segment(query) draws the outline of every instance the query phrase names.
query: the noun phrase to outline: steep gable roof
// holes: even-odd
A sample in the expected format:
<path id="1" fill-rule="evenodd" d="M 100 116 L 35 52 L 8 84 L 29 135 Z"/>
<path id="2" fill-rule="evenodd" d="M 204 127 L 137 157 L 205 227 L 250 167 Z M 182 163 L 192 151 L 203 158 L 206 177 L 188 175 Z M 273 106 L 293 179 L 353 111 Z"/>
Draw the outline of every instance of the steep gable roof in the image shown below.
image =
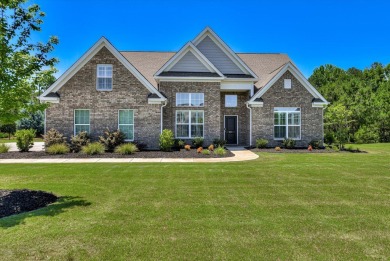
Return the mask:
<path id="1" fill-rule="evenodd" d="M 127 68 L 150 92 L 159 96 L 163 100 L 167 99 L 160 93 L 158 91 L 126 58 L 104 37 L 102 37 L 78 60 L 63 74 L 38 98 L 43 101 L 52 101 L 54 100 L 51 94 L 56 92 L 72 77 L 95 55 L 104 47 L 105 47 Z"/>

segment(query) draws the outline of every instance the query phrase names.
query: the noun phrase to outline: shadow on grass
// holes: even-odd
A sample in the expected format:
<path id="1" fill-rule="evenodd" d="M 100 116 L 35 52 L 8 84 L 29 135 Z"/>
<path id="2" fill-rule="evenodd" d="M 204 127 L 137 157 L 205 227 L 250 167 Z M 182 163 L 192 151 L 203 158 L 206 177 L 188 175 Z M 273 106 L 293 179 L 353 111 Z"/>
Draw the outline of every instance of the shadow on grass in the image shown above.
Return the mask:
<path id="1" fill-rule="evenodd" d="M 18 225 L 23 224 L 25 219 L 30 217 L 43 216 L 55 216 L 60 214 L 66 211 L 67 209 L 78 206 L 82 206 L 86 207 L 91 205 L 91 203 L 82 199 L 81 197 L 63 196 L 58 198 L 58 200 L 54 203 L 42 208 L 34 210 L 35 211 L 26 212 L 6 217 L 0 219 L 0 228 L 9 228 Z"/>

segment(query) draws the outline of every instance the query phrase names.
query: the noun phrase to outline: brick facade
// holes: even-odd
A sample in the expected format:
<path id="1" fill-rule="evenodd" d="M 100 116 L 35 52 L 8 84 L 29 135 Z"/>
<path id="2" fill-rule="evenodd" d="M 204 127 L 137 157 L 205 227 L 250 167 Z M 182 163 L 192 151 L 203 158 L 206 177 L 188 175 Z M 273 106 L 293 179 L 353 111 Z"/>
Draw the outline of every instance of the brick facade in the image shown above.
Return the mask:
<path id="1" fill-rule="evenodd" d="M 220 138 L 221 118 L 221 113 L 220 106 L 221 100 L 219 99 L 220 95 L 220 83 L 216 82 L 160 82 L 159 90 L 168 98 L 168 103 L 166 107 L 164 107 L 163 118 L 163 129 L 171 129 L 175 134 L 175 114 L 176 110 L 204 110 L 204 145 L 208 145 L 211 144 L 212 140 L 216 138 Z M 204 107 L 176 107 L 176 92 L 204 93 Z M 191 141 L 187 140 L 185 141 L 189 143 Z"/>
<path id="2" fill-rule="evenodd" d="M 143 142 L 147 144 L 149 148 L 157 148 L 160 131 L 160 105 L 149 105 L 147 101 L 148 89 L 104 47 L 58 91 L 60 97 L 60 103 L 51 103 L 49 108 L 46 111 L 46 129 L 54 128 L 65 134 L 68 138 L 74 134 L 74 109 L 90 109 L 90 129 L 92 138 L 97 139 L 107 127 L 111 130 L 116 130 L 118 127 L 118 109 L 134 109 L 134 136 L 135 140 Z M 100 91 L 96 90 L 96 76 L 97 64 L 113 64 L 113 86 L 112 91 Z"/>
<path id="3" fill-rule="evenodd" d="M 269 140 L 269 146 L 279 146 L 281 142 L 274 140 L 274 107 L 301 107 L 301 140 L 296 140 L 296 146 L 306 147 L 312 139 L 323 140 L 323 108 L 312 108 L 312 101 L 313 97 L 299 81 L 288 71 L 283 76 L 278 79 L 272 87 L 262 96 L 264 104 L 263 107 L 254 107 L 252 110 L 252 144 L 255 144 L 255 140 L 258 138 L 264 138 Z M 284 89 L 284 79 L 292 79 L 292 89 Z"/>

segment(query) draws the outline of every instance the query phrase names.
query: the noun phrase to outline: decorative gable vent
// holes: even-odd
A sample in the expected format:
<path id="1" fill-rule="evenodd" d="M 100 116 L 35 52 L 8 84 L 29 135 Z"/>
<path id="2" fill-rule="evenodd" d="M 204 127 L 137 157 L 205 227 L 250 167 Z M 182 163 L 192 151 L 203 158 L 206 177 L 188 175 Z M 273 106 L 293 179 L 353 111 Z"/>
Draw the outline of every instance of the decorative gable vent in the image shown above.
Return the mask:
<path id="1" fill-rule="evenodd" d="M 292 86 L 291 79 L 284 79 L 284 88 L 287 89 L 291 89 Z"/>

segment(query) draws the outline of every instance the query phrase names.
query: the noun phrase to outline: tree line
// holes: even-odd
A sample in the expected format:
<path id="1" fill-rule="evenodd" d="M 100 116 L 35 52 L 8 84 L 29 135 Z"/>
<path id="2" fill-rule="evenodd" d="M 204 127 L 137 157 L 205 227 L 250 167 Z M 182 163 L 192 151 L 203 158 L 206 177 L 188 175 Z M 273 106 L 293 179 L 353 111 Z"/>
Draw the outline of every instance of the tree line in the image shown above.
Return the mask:
<path id="1" fill-rule="evenodd" d="M 309 77 L 309 81 L 330 103 L 326 108 L 324 113 L 325 135 L 325 142 L 329 142 L 333 141 L 339 144 L 350 143 L 363 143 L 390 142 L 390 64 L 385 66 L 375 61 L 369 68 L 362 70 L 353 67 L 346 70 L 337 67 L 333 65 L 324 65 L 319 67 L 314 70 L 313 74 Z"/>

